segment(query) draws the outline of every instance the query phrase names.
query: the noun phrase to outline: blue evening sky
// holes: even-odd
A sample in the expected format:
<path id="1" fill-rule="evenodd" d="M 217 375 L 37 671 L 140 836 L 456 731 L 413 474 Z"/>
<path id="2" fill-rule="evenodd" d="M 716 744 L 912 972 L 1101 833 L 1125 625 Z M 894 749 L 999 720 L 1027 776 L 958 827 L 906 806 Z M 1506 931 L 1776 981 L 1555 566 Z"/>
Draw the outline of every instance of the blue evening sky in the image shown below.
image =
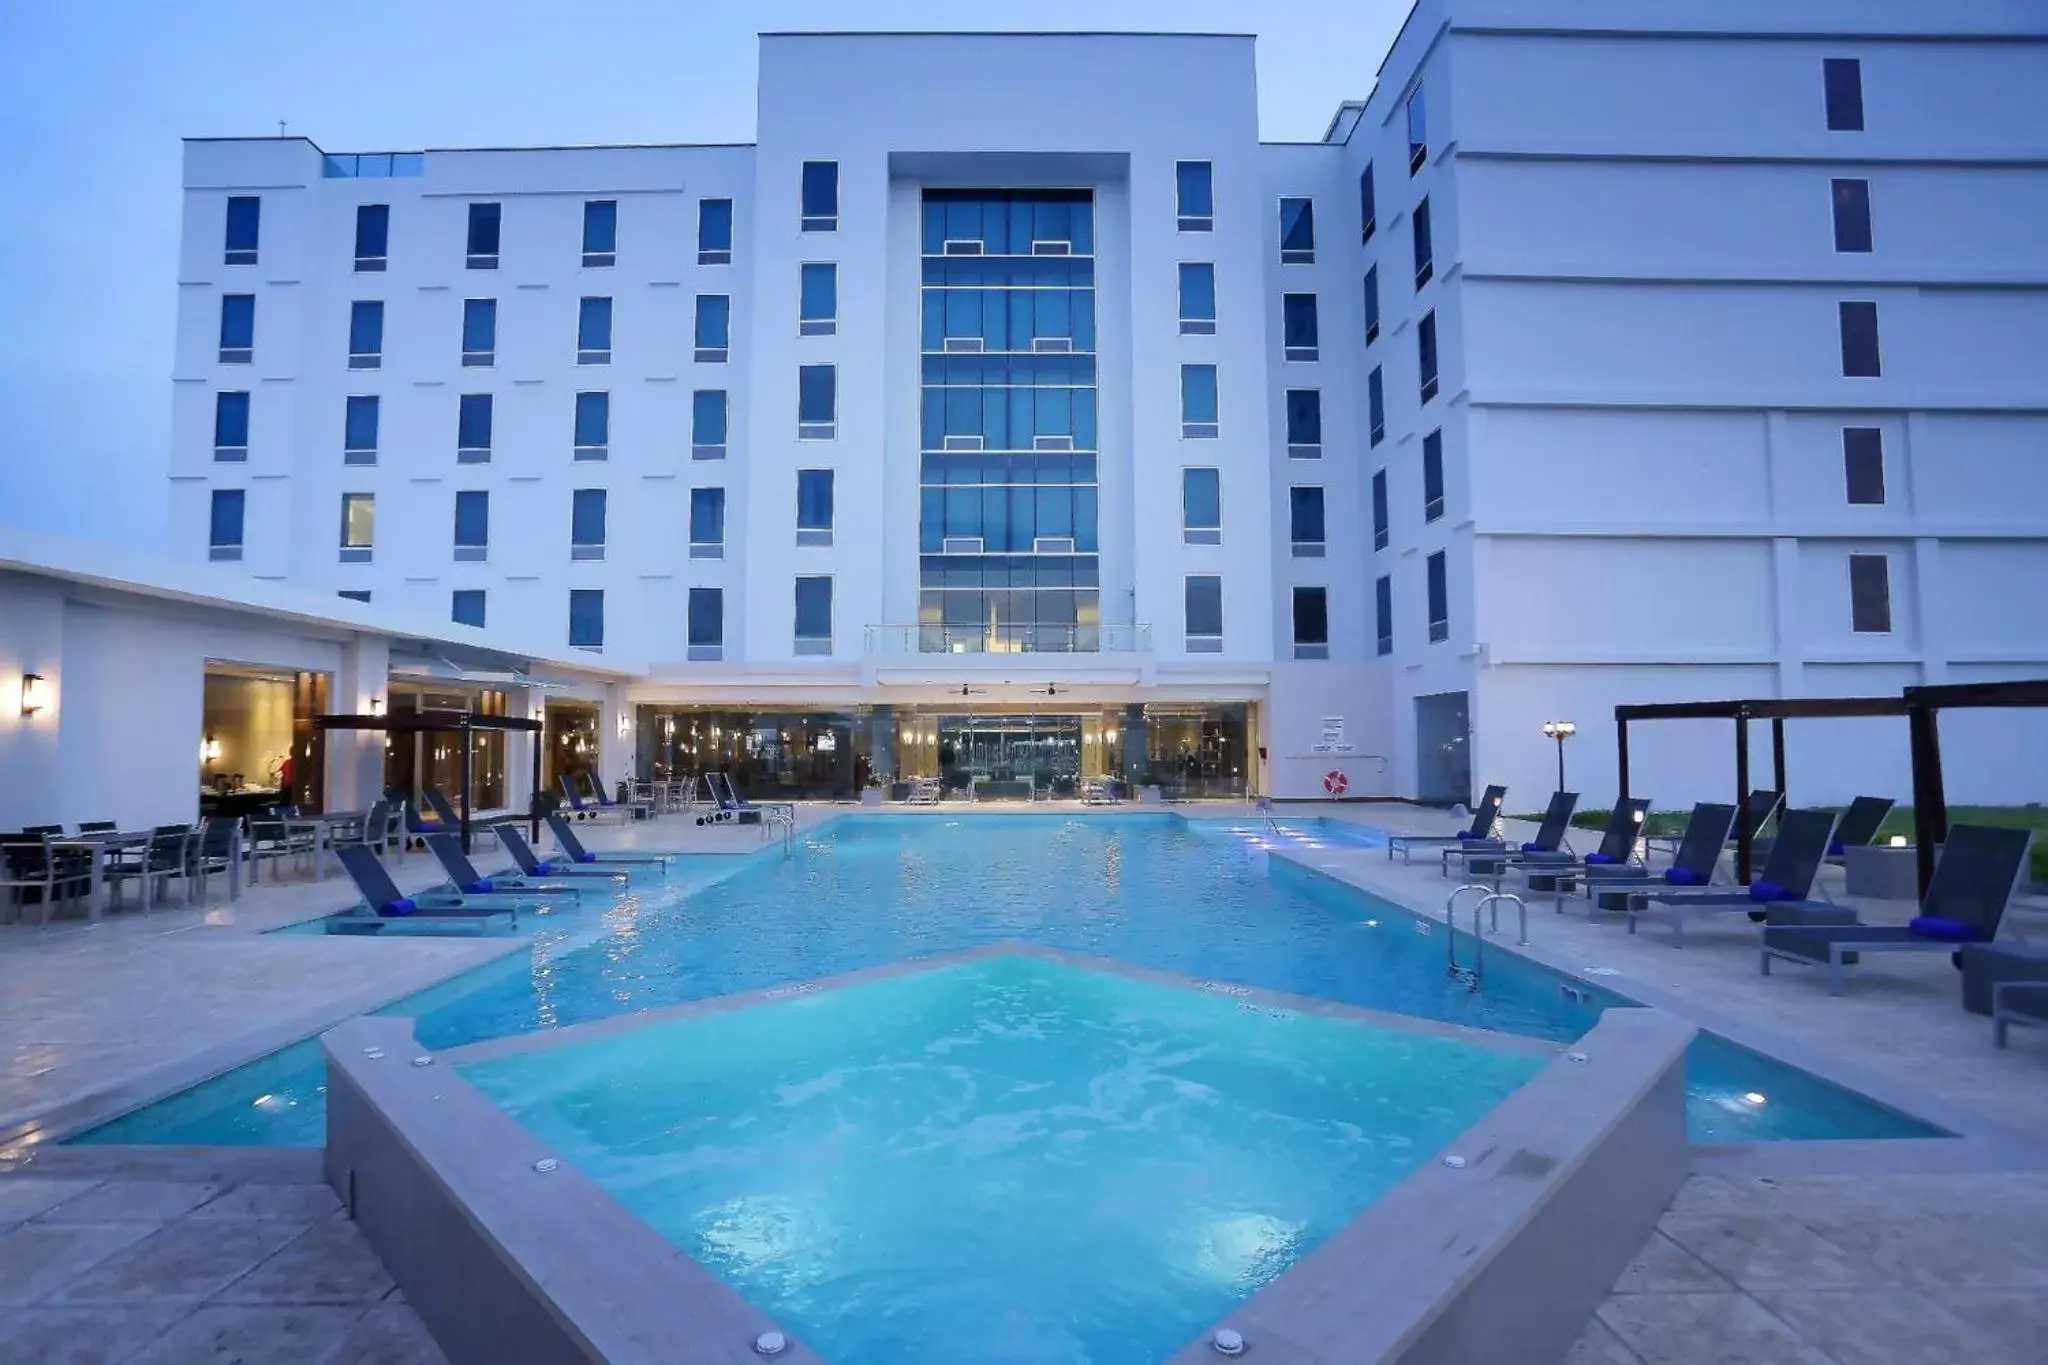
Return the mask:
<path id="1" fill-rule="evenodd" d="M 1365 96 L 1409 0 L 906 0 L 635 3 L 504 0 L 484 8 L 427 0 L 361 0 L 319 6 L 254 0 L 90 0 L 69 4 L 0 0 L 0 519 L 68 534 L 152 544 L 162 540 L 182 136 L 275 134 L 279 119 L 330 151 L 488 145 L 751 140 L 754 130 L 755 33 L 781 29 L 1105 29 L 1257 32 L 1262 136 L 1276 141 L 1318 138 L 1340 99 Z"/>

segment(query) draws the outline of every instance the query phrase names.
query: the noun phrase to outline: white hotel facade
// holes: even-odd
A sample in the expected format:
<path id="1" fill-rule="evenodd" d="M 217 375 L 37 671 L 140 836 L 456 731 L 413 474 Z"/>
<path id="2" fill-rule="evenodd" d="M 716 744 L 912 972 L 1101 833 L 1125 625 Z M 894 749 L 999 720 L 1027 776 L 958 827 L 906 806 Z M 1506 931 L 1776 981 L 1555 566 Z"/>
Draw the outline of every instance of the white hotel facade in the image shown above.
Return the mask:
<path id="1" fill-rule="evenodd" d="M 774 34 L 762 37 L 756 143 L 330 155 L 301 137 L 190 141 L 186 153 L 170 472 L 173 552 L 219 573 L 366 599 L 488 645 L 509 629 L 619 675 L 599 737 L 607 776 L 730 767 L 788 791 L 843 794 L 872 779 L 1120 775 L 1188 790 L 1320 795 L 1334 770 L 1352 794 L 1463 800 L 1483 781 L 1507 781 L 1529 808 L 1554 784 L 1544 719 L 1574 719 L 1573 778 L 1593 798 L 1613 790 L 1611 707 L 1620 702 L 1867 693 L 2048 672 L 2048 13 L 2026 0 L 1816 2 L 1421 0 L 1360 103 L 1343 105 L 1319 143 L 1259 141 L 1251 38 L 1177 35 Z M 1904 725 L 1860 720 L 1793 727 L 1794 799 L 1905 792 Z M 1951 800 L 2039 800 L 2048 734 L 2030 718 L 1989 714 L 1949 735 Z M 1671 804 L 1728 789 L 1727 727 L 1698 721 L 1637 739 L 1634 786 Z"/>

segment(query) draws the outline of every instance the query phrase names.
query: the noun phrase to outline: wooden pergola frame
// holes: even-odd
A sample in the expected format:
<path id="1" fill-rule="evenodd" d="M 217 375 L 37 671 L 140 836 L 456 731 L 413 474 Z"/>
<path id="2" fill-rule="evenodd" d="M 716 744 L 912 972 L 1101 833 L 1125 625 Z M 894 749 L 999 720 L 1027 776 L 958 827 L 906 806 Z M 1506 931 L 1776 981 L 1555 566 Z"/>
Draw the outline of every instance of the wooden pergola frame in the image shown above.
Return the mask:
<path id="1" fill-rule="evenodd" d="M 1936 850 L 1948 833 L 1947 808 L 1938 733 L 1938 712 L 1951 708 L 2048 708 L 2048 678 L 2022 681 L 1914 686 L 1904 689 L 1901 700 L 1908 720 L 1913 779 L 1915 836 L 1919 885 L 1923 898 L 1933 877 Z"/>
<path id="2" fill-rule="evenodd" d="M 453 733 L 461 735 L 461 784 L 460 829 L 464 854 L 471 852 L 472 836 L 469 793 L 472 779 L 474 737 L 477 731 L 540 734 L 544 729 L 544 721 L 529 718 L 481 714 L 468 711 L 428 710 L 393 714 L 335 714 L 315 717 L 313 723 L 317 731 L 353 730 L 392 733 Z M 541 789 L 542 745 L 537 740 L 532 746 L 532 790 L 536 797 Z M 538 841 L 539 806 L 530 802 L 529 823 L 533 840 Z"/>

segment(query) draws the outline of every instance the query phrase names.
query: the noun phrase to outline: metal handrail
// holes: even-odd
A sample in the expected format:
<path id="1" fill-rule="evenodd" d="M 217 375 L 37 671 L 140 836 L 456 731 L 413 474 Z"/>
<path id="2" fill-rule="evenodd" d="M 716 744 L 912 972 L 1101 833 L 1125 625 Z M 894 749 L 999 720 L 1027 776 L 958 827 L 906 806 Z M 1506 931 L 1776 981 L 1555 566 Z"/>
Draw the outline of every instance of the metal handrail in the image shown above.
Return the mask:
<path id="1" fill-rule="evenodd" d="M 1448 975 L 1463 982 L 1475 992 L 1479 989 L 1483 970 L 1483 937 L 1481 931 L 1480 912 L 1488 900 L 1484 899 L 1474 905 L 1472 934 L 1475 945 L 1473 965 L 1469 968 L 1461 968 L 1457 962 L 1455 952 L 1455 908 L 1459 897 L 1469 891 L 1479 891 L 1488 899 L 1499 894 L 1483 884 L 1471 883 L 1456 887 L 1447 898 L 1445 910 L 1446 938 L 1446 967 Z"/>
<path id="2" fill-rule="evenodd" d="M 1497 935 L 1499 931 L 1499 902 L 1511 901 L 1517 906 L 1518 926 L 1517 947 L 1529 947 L 1527 931 L 1527 906 L 1517 893 L 1494 891 L 1481 900 L 1475 907 L 1475 927 L 1479 911 L 1491 907 L 1491 932 Z"/>
<path id="3" fill-rule="evenodd" d="M 1055 624 L 994 622 L 962 624 L 926 623 L 866 625 L 863 637 L 864 654 L 875 655 L 1062 653 L 1149 653 L 1153 650 L 1152 625 L 1139 623 Z"/>

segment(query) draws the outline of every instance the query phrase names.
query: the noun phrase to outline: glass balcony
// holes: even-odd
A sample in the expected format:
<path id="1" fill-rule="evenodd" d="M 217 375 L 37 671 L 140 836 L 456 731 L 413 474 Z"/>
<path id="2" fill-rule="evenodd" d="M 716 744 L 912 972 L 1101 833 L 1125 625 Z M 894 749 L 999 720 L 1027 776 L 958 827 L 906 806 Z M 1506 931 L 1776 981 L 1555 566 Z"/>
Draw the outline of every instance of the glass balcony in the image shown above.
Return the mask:
<path id="1" fill-rule="evenodd" d="M 868 655 L 1073 653 L 1147 654 L 1153 649 L 1151 624 L 1104 624 L 986 623 L 982 624 L 878 624 L 865 627 L 864 649 Z"/>

